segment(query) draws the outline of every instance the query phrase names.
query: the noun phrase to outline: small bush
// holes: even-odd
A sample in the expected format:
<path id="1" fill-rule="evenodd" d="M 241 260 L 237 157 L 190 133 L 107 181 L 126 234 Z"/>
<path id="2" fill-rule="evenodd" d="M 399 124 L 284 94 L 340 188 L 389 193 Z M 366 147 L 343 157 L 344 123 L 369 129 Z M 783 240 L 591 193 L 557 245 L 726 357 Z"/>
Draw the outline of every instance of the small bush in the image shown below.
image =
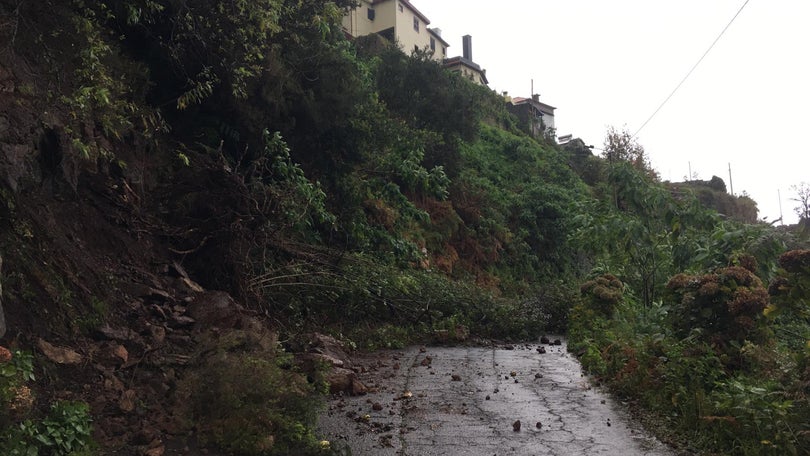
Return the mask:
<path id="1" fill-rule="evenodd" d="M 712 273 L 697 275 L 678 274 L 671 279 L 667 285 L 672 308 L 672 324 L 678 334 L 684 337 L 694 334 L 700 334 L 708 340 L 719 345 L 727 345 L 732 342 L 740 346 L 746 339 L 764 340 L 764 333 L 757 332 L 764 311 L 769 304 L 769 296 L 760 279 L 747 269 L 738 265 L 719 269 Z"/>
<path id="2" fill-rule="evenodd" d="M 93 444 L 91 437 L 92 427 L 88 404 L 81 402 L 60 401 L 51 405 L 51 409 L 45 417 L 40 419 L 33 417 L 34 396 L 26 383 L 34 380 L 34 371 L 33 356 L 28 352 L 15 351 L 12 355 L 5 347 L 0 347 L 0 454 L 12 456 L 25 456 L 43 454 L 55 456 L 71 455 L 76 456 L 92 454 Z"/>
<path id="3" fill-rule="evenodd" d="M 204 443 L 214 445 L 235 455 L 282 455 L 295 454 L 304 455 L 318 453 L 320 446 L 312 432 L 317 416 L 318 401 L 314 398 L 318 390 L 317 384 L 308 383 L 305 377 L 292 369 L 289 357 L 280 354 L 270 359 L 260 358 L 254 354 L 242 353 L 223 353 L 206 361 L 184 379 L 181 389 L 188 397 L 188 418 L 196 425 L 199 435 L 204 436 Z"/>
<path id="4" fill-rule="evenodd" d="M 595 279 L 585 282 L 581 287 L 581 291 L 585 304 L 602 315 L 609 318 L 614 312 L 616 307 L 623 299 L 624 284 L 612 274 L 603 274 Z"/>

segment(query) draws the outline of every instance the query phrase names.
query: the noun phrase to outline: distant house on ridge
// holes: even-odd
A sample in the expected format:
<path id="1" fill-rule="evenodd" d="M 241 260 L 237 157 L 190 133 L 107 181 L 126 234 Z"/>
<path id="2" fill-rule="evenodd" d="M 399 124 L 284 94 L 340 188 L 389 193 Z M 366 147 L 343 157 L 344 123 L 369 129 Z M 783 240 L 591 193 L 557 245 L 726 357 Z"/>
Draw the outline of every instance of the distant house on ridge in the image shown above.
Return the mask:
<path id="1" fill-rule="evenodd" d="M 472 60 L 472 43 L 470 34 L 463 37 L 463 55 L 450 58 L 444 61 L 444 65 L 448 70 L 459 73 L 464 77 L 480 85 L 488 85 L 488 80 L 486 76 L 486 71 Z"/>
<path id="2" fill-rule="evenodd" d="M 420 51 L 425 50 L 431 52 L 434 60 L 441 62 L 447 57 L 447 49 L 449 45 L 441 36 L 441 30 L 428 28 L 430 21 L 408 0 L 360 0 L 357 7 L 349 11 L 343 18 L 342 24 L 345 31 L 354 38 L 375 33 L 393 42 L 398 43 L 404 52 L 409 53 L 414 50 Z"/>
<path id="3" fill-rule="evenodd" d="M 412 51 L 427 51 L 433 60 L 443 64 L 448 70 L 459 74 L 477 84 L 488 85 L 486 71 L 472 60 L 472 50 L 471 37 L 467 35 L 463 37 L 463 56 L 447 58 L 448 43 L 442 38 L 440 29 L 428 27 L 430 20 L 423 14 L 408 0 L 359 0 L 357 7 L 348 11 L 343 17 L 342 26 L 346 33 L 354 38 L 374 34 L 378 35 L 393 43 L 397 43 L 406 54 Z"/>
<path id="4" fill-rule="evenodd" d="M 507 110 L 518 118 L 520 128 L 535 137 L 544 135 L 546 132 L 555 128 L 554 119 L 554 112 L 556 108 L 547 104 L 540 102 L 538 94 L 533 94 L 531 98 L 516 97 L 511 99 L 507 98 Z"/>

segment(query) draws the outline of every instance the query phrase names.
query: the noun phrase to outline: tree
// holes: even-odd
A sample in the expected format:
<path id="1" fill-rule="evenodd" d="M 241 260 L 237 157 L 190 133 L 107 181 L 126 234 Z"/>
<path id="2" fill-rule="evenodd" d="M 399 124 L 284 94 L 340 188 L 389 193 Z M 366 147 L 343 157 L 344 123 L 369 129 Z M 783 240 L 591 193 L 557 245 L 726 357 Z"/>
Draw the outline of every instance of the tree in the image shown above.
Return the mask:
<path id="1" fill-rule="evenodd" d="M 637 169 L 646 173 L 651 176 L 655 176 L 643 146 L 636 141 L 635 137 L 625 130 L 619 132 L 613 127 L 609 127 L 604 143 L 603 157 L 611 164 L 618 162 L 627 162 L 633 165 Z"/>
<path id="2" fill-rule="evenodd" d="M 791 190 L 796 191 L 796 197 L 790 199 L 798 203 L 798 204 L 794 209 L 800 220 L 810 220 L 810 184 L 803 182 L 798 185 L 791 186 Z"/>

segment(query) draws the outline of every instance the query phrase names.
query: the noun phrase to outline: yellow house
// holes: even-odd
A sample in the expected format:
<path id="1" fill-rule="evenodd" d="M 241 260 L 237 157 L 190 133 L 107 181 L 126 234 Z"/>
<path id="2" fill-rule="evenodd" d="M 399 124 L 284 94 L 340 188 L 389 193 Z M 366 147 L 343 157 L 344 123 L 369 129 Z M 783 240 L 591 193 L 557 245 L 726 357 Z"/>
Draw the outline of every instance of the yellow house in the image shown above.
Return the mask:
<path id="1" fill-rule="evenodd" d="M 408 0 L 359 0 L 356 8 L 349 10 L 343 18 L 343 28 L 351 36 L 358 37 L 376 33 L 399 45 L 404 52 L 408 53 L 414 50 L 425 50 L 431 53 L 434 60 L 441 62 L 447 57 L 448 43 L 442 39 L 440 30 L 428 28 L 430 21 Z"/>

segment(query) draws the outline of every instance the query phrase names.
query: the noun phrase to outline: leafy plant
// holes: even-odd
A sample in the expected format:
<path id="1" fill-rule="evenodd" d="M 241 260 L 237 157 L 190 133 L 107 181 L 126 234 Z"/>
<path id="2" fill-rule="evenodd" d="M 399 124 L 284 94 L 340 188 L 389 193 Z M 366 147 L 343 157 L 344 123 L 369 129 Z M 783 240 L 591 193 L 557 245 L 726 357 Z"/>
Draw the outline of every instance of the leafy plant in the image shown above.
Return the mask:
<path id="1" fill-rule="evenodd" d="M 0 425 L 10 425 L 21 417 L 29 413 L 34 401 L 33 395 L 26 383 L 35 380 L 33 361 L 33 356 L 28 352 L 16 350 L 12 353 L 0 345 Z"/>
<path id="2" fill-rule="evenodd" d="M 93 444 L 91 438 L 92 427 L 88 404 L 81 402 L 60 401 L 53 404 L 48 415 L 40 421 L 28 420 L 11 427 L 1 435 L 6 444 L 0 444 L 0 449 L 4 449 L 4 454 L 25 456 L 40 454 L 40 452 L 56 456 L 76 456 L 92 454 Z"/>
<path id="3" fill-rule="evenodd" d="M 33 358 L 30 353 L 17 350 L 12 354 L 0 346 L 0 426 L 0 452 L 5 455 L 14 456 L 27 456 L 41 454 L 60 456 L 72 455 L 76 456 L 92 454 L 94 443 L 91 438 L 92 427 L 88 404 L 82 402 L 59 401 L 52 404 L 49 413 L 42 418 L 32 417 L 34 397 L 26 383 L 35 380 Z"/>
<path id="4" fill-rule="evenodd" d="M 753 338 L 759 341 L 763 335 L 755 333 L 769 302 L 768 294 L 760 279 L 747 269 L 737 266 L 718 269 L 713 273 L 693 276 L 682 274 L 676 275 L 669 281 L 667 288 L 672 293 L 673 325 L 681 336 L 685 337 L 697 330 L 707 339 L 725 347 L 730 341 L 741 345 L 746 339 Z"/>
<path id="5" fill-rule="evenodd" d="M 305 377 L 292 369 L 290 356 L 280 352 L 271 358 L 260 357 L 251 353 L 220 353 L 192 371 L 184 381 L 181 390 L 189 396 L 188 417 L 195 425 L 206 442 L 238 455 L 256 455 L 319 454 L 320 446 L 312 431 L 316 420 L 318 402 L 315 396 L 317 385 L 309 383 Z"/>

